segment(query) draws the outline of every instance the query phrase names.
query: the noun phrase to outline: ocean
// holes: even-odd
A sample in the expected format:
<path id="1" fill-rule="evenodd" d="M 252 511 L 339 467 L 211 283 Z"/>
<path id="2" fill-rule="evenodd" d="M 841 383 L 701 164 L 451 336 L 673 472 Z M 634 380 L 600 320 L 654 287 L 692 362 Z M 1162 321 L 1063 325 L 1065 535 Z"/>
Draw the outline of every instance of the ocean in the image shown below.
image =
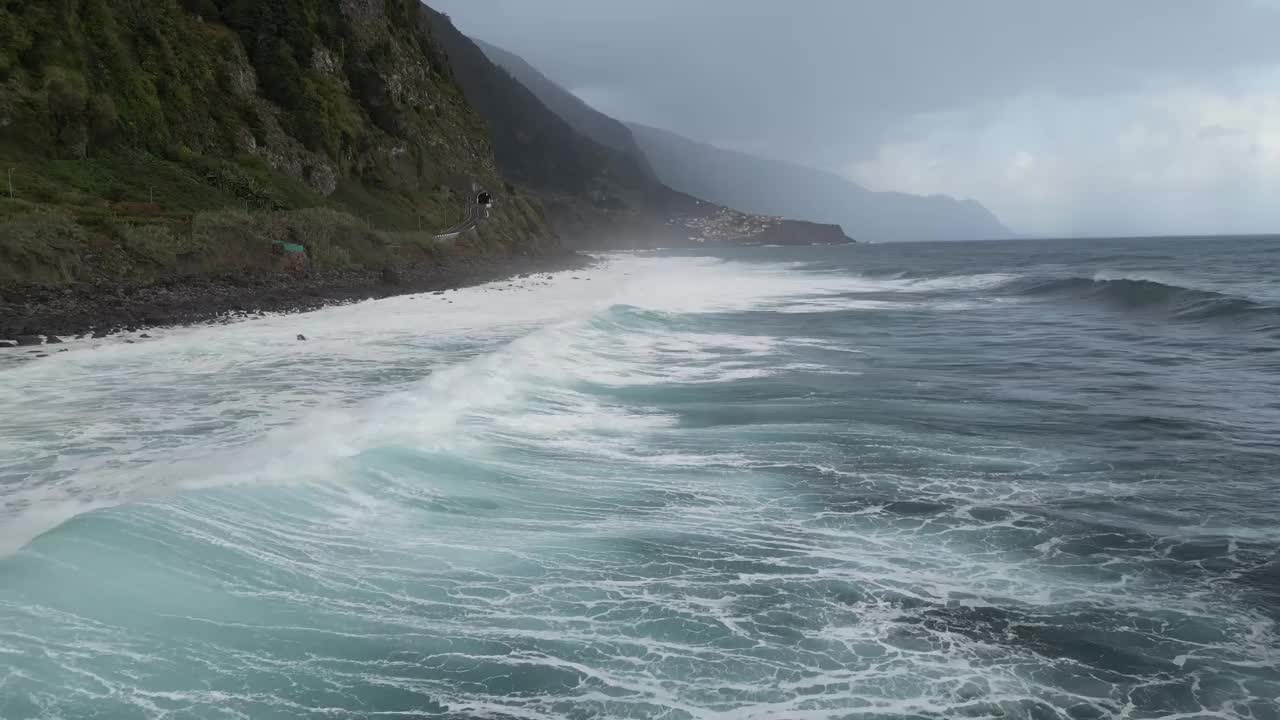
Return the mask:
<path id="1" fill-rule="evenodd" d="M 242 322 L 67 344 L 45 359 L 15 349 L 0 355 L 0 718 L 27 718 L 716 718 L 1279 719 L 1280 707 L 1280 239 L 1204 238 L 728 249 L 611 255 L 593 269 Z"/>

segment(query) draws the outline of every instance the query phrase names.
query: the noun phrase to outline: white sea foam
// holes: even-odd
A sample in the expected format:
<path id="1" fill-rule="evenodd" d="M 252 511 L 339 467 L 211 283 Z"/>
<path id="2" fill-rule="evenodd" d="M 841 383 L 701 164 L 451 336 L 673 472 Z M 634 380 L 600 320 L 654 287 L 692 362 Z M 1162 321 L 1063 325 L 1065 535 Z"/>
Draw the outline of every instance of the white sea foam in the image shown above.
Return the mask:
<path id="1" fill-rule="evenodd" d="M 778 342 L 765 336 L 659 331 L 616 332 L 590 323 L 611 307 L 626 306 L 662 313 L 712 313 L 769 306 L 794 293 L 845 292 L 860 281 L 702 259 L 613 258 L 600 267 L 533 280 L 497 283 L 436 295 L 414 295 L 235 323 L 151 331 L 157 338 L 126 343 L 123 337 L 69 344 L 70 352 L 0 371 L 0 425 L 17 429 L 0 440 L 0 475 L 13 479 L 3 492 L 1 552 L 13 551 L 36 533 L 85 510 L 169 494 L 180 488 L 206 488 L 230 483 L 296 481 L 325 475 L 336 461 L 382 443 L 411 441 L 441 448 L 472 442 L 468 423 L 518 416 L 524 395 L 552 393 L 571 405 L 566 411 L 524 420 L 536 434 L 666 421 L 598 405 L 592 412 L 565 387 L 580 381 L 620 387 L 640 384 L 726 382 L 774 373 L 766 364 L 745 362 L 774 352 Z"/>
<path id="2" fill-rule="evenodd" d="M 118 714 L 216 716 L 423 714 L 528 717 L 823 718 L 857 716 L 1020 717 L 1066 713 L 1122 716 L 1133 689 L 1179 680 L 1173 668 L 1215 666 L 1207 686 L 1249 688 L 1203 700 L 1205 716 L 1249 717 L 1232 709 L 1275 687 L 1265 670 L 1275 655 L 1275 628 L 1262 615 L 1221 603 L 1214 586 L 1176 593 L 1157 579 L 1172 552 L 1141 536 L 1104 562 L 1086 546 L 1098 533 L 1043 510 L 1120 493 L 1110 473 L 1054 473 L 1071 459 L 1066 450 L 904 423 L 887 430 L 869 417 L 876 403 L 902 399 L 869 394 L 829 412 L 850 388 L 873 387 L 883 351 L 781 316 L 794 307 L 884 299 L 893 292 L 914 308 L 928 307 L 919 283 L 804 273 L 776 266 L 629 257 L 523 289 L 503 284 L 436 296 L 408 297 L 221 327 L 176 330 L 150 343 L 104 342 L 0 373 L 0 393 L 23 408 L 0 410 L 0 425 L 22 429 L 0 441 L 10 545 L 88 509 L 114 506 L 31 545 L 44 563 L 0 597 L 0 654 L 44 663 L 0 680 L 59 716 L 78 703 Z M 1118 671 L 1043 628 L 1073 636 L 1100 631 L 1170 662 Z"/>

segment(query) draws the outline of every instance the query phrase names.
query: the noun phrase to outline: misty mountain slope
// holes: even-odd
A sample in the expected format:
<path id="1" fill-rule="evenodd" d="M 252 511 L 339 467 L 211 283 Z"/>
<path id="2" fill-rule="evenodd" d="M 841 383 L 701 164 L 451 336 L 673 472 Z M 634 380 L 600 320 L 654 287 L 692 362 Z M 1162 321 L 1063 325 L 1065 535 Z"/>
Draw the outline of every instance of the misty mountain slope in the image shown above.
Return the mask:
<path id="1" fill-rule="evenodd" d="M 474 42 L 492 62 L 505 70 L 529 90 L 549 109 L 570 125 L 574 130 L 602 145 L 617 150 L 634 159 L 645 172 L 652 175 L 652 171 L 644 154 L 639 147 L 630 129 L 623 123 L 598 111 L 547 77 L 517 55 L 473 37 Z"/>
<path id="2" fill-rule="evenodd" d="M 946 196 L 919 196 L 900 193 L 870 191 L 837 175 L 781 161 L 772 160 L 697 142 L 671 132 L 634 123 L 628 125 L 658 177 L 673 188 L 747 211 L 801 217 L 815 221 L 837 223 L 856 239 L 874 241 L 987 239 L 1006 238 L 1013 234 L 987 209 L 973 200 L 959 200 Z"/>
<path id="3" fill-rule="evenodd" d="M 445 15 L 423 5 L 422 11 L 430 31 L 446 50 L 450 66 L 468 101 L 485 120 L 498 162 L 504 174 L 516 181 L 543 192 L 604 197 L 610 195 L 610 185 L 619 183 L 631 187 L 648 174 L 624 154 L 584 138 L 568 123 L 546 108 L 542 101 L 508 73 L 498 69 L 472 41 L 457 30 Z"/>
<path id="4" fill-rule="evenodd" d="M 542 100 L 508 72 L 494 64 L 472 40 L 457 30 L 445 15 L 423 5 L 423 12 L 433 34 L 445 48 L 451 67 L 469 102 L 484 119 L 494 146 L 498 164 L 506 175 L 546 195 L 586 199 L 604 209 L 619 207 L 629 201 L 643 204 L 651 199 L 648 194 L 660 195 L 672 192 L 654 180 L 630 155 L 589 139 L 546 106 Z"/>
<path id="5" fill-rule="evenodd" d="M 444 47 L 453 72 L 468 101 L 486 122 L 501 172 L 538 194 L 554 227 L 568 243 L 582 247 L 680 245 L 702 242 L 753 243 L 830 243 L 850 241 L 837 226 L 760 217 L 705 202 L 661 183 L 636 159 L 640 156 L 598 142 L 575 128 L 507 70 L 493 63 L 475 42 L 460 32 L 445 15 L 424 6 L 422 12 L 432 35 Z M 630 131 L 619 124 L 611 130 L 615 134 Z"/>
<path id="6" fill-rule="evenodd" d="M 637 166 L 675 190 L 742 211 L 837 224 L 857 239 L 872 241 L 982 239 L 1008 237 L 1012 234 L 996 217 L 978 203 L 941 196 L 923 197 L 900 193 L 872 192 L 836 175 L 785 162 L 771 160 L 698 143 L 671 132 L 636 124 L 624 124 L 594 109 L 515 54 L 479 40 L 474 42 L 493 62 L 512 75 L 548 108 L 581 134 L 637 160 Z"/>

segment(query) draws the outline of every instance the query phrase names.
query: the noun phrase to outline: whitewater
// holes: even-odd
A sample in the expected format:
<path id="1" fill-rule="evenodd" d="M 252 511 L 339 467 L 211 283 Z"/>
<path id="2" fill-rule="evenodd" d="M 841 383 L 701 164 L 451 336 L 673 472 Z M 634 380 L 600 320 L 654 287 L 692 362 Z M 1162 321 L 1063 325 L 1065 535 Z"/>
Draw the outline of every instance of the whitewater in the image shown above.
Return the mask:
<path id="1" fill-rule="evenodd" d="M 1280 240 L 1216 238 L 745 249 L 609 255 L 594 268 L 246 321 L 68 343 L 63 354 L 0 354 L 0 718 L 1235 718 L 1280 719 L 1280 291 Z"/>

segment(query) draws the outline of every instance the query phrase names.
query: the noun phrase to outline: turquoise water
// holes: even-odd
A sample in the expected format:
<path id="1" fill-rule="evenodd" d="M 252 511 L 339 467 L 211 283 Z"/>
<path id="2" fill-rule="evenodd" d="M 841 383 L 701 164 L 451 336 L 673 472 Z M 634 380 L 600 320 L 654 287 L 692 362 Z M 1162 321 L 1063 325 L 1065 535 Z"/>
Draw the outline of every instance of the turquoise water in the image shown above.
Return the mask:
<path id="1" fill-rule="evenodd" d="M 1280 578 L 1280 241 L 1211 239 L 741 249 L 717 255 L 616 255 L 596 270 L 223 326 L 153 332 L 158 339 L 92 341 L 39 361 L 0 356 L 0 718 L 54 718 L 1280 718 Z"/>

